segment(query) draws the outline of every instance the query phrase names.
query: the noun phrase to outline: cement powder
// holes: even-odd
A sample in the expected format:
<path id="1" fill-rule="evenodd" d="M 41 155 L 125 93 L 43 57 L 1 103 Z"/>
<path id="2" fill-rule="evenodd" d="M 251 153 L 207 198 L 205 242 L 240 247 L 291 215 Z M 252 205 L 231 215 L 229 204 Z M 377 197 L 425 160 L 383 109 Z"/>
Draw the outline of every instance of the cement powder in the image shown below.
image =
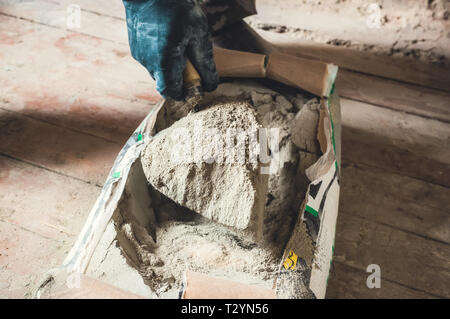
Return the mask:
<path id="1" fill-rule="evenodd" d="M 158 297 L 174 297 L 181 288 L 184 270 L 189 269 L 247 283 L 268 287 L 272 287 L 276 278 L 284 248 L 299 217 L 299 209 L 304 197 L 308 182 L 304 174 L 305 167 L 299 162 L 305 153 L 309 159 L 318 159 L 318 155 L 302 150 L 292 142 L 292 130 L 301 124 L 301 116 L 295 116 L 308 103 L 307 121 L 316 118 L 309 113 L 318 110 L 318 99 L 310 99 L 300 94 L 281 94 L 254 82 L 237 81 L 233 83 L 221 84 L 214 93 L 206 96 L 204 100 L 211 104 L 219 98 L 229 97 L 237 103 L 248 103 L 255 109 L 259 123 L 265 127 L 276 127 L 280 129 L 279 155 L 281 162 L 280 168 L 276 174 L 270 174 L 264 217 L 263 240 L 255 243 L 250 237 L 236 229 L 209 220 L 192 211 L 178 205 L 151 187 L 152 205 L 158 225 L 153 239 L 147 238 L 143 244 L 140 238 L 142 227 L 129 222 L 126 218 L 115 221 L 118 238 L 122 237 L 133 243 L 124 249 L 124 254 L 130 254 L 127 250 L 133 250 L 134 266 L 139 270 L 145 282 Z M 167 109 L 161 111 L 162 117 L 157 122 L 156 133 L 185 115 Z M 307 266 L 311 266 L 313 251 L 313 243 L 307 233 L 302 237 L 304 249 L 308 254 Z M 298 140 L 303 141 L 316 141 L 316 131 L 306 128 Z M 121 209 L 121 215 L 127 214 L 126 209 Z M 318 127 L 308 122 L 308 127 Z"/>
<path id="2" fill-rule="evenodd" d="M 151 263 L 140 268 L 141 273 L 145 281 L 156 293 L 160 294 L 169 291 L 174 288 L 179 290 L 181 286 L 181 280 L 186 269 L 207 273 L 224 278 L 243 281 L 250 284 L 271 288 L 274 279 L 279 265 L 279 260 L 268 250 L 242 238 L 231 230 L 221 225 L 206 221 L 202 222 L 177 222 L 173 221 L 161 226 L 157 233 L 158 242 L 151 253 L 159 257 Z"/>
<path id="3" fill-rule="evenodd" d="M 257 159 L 257 143 L 249 143 L 249 133 L 256 135 L 260 126 L 256 119 L 256 113 L 248 103 L 228 102 L 215 102 L 217 104 L 197 113 L 191 112 L 168 128 L 158 133 L 148 144 L 142 153 L 141 158 L 143 169 L 148 181 L 156 189 L 180 205 L 186 207 L 211 220 L 240 229 L 246 230 L 256 238 L 261 237 L 264 207 L 267 190 L 267 174 L 260 174 L 260 163 Z M 251 155 L 255 160 L 250 160 Z"/>

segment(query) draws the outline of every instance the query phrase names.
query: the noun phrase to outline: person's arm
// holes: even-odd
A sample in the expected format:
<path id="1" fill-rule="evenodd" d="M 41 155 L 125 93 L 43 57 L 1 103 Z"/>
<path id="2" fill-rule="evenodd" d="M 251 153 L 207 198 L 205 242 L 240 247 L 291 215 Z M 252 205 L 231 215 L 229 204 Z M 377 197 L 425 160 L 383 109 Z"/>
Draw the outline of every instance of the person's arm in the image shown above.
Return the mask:
<path id="1" fill-rule="evenodd" d="M 216 70 L 213 57 L 213 49 L 206 17 L 201 9 L 194 0 L 123 0 L 126 11 L 126 16 L 129 42 L 132 56 L 146 68 L 157 83 L 157 90 L 164 97 L 170 97 L 176 100 L 183 100 L 183 73 L 186 63 L 186 57 L 188 57 L 200 75 L 202 80 L 203 91 L 212 91 L 217 87 L 219 79 Z"/>

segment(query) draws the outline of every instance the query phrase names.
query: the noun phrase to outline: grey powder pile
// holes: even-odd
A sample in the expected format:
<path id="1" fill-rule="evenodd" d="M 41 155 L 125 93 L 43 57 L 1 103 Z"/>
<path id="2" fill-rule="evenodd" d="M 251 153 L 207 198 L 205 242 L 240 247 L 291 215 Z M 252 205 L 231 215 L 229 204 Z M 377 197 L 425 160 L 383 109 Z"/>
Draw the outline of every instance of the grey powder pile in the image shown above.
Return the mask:
<path id="1" fill-rule="evenodd" d="M 149 183 L 156 189 L 180 205 L 188 208 L 213 221 L 245 231 L 256 238 L 261 238 L 264 207 L 266 197 L 268 176 L 260 173 L 260 163 L 257 159 L 257 143 L 250 143 L 244 130 L 256 133 L 260 126 L 257 121 L 255 112 L 249 103 L 238 102 L 220 102 L 200 112 L 188 114 L 168 128 L 158 133 L 147 146 L 142 155 L 143 170 Z"/>
<path id="2" fill-rule="evenodd" d="M 235 174 L 247 175 L 248 185 L 254 185 L 256 167 L 247 164 L 234 171 L 225 171 L 226 177 L 220 181 L 219 190 L 204 185 L 213 185 L 212 180 L 219 178 L 218 174 L 213 174 L 216 164 L 185 170 L 177 177 L 178 168 L 163 164 L 162 159 L 168 154 L 161 151 L 164 144 L 159 136 L 163 136 L 165 127 L 174 124 L 168 130 L 186 122 L 192 114 L 180 114 L 180 109 L 168 109 L 161 111 L 162 116 L 157 123 L 157 133 L 142 154 L 142 164 L 150 183 L 150 189 L 157 226 L 153 240 L 147 240 L 145 244 L 140 243 L 135 233 L 139 227 L 129 223 L 119 225 L 119 231 L 136 242 L 140 262 L 138 268 L 145 281 L 159 297 L 172 296 L 180 289 L 184 271 L 188 269 L 270 288 L 276 278 L 284 247 L 299 216 L 299 207 L 304 198 L 308 182 L 304 174 L 305 165 L 300 162 L 302 158 L 318 159 L 316 137 L 319 104 L 316 99 L 308 99 L 299 94 L 283 95 L 253 82 L 239 82 L 221 84 L 214 93 L 204 98 L 209 104 L 199 112 L 207 112 L 213 108 L 230 107 L 235 109 L 249 108 L 251 114 L 255 114 L 256 122 L 228 116 L 222 126 L 248 125 L 279 128 L 280 142 L 279 147 L 280 169 L 274 174 L 265 175 L 269 179 L 257 181 L 260 185 L 265 186 L 261 222 L 262 240 L 258 240 L 245 231 L 245 227 L 230 227 L 240 223 L 236 221 L 220 223 L 220 217 L 215 216 L 209 205 L 208 195 L 217 193 L 218 202 L 228 196 L 237 206 L 240 197 L 253 199 L 240 207 L 247 207 L 251 203 L 257 205 L 261 191 L 251 187 L 242 189 L 230 179 Z M 305 245 L 313 254 L 313 243 L 306 234 Z M 195 190 L 191 188 L 190 180 L 203 187 Z M 247 209 L 251 218 L 255 218 L 253 211 Z M 219 121 L 213 122 L 216 127 Z M 215 114 L 220 114 L 217 108 Z M 154 189 L 165 190 L 161 192 Z"/>

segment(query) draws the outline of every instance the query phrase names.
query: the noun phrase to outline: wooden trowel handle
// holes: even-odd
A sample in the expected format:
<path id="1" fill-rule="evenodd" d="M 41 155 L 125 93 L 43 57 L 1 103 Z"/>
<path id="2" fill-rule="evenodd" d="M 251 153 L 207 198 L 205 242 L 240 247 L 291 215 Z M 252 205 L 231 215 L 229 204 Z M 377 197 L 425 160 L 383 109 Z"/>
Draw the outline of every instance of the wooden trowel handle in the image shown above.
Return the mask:
<path id="1" fill-rule="evenodd" d="M 214 58 L 217 71 L 220 77 L 238 77 L 259 78 L 263 78 L 266 76 L 265 65 L 266 56 L 262 54 L 258 54 L 240 51 L 224 49 L 215 47 L 214 50 Z"/>
<path id="2" fill-rule="evenodd" d="M 186 89 L 197 86 L 201 86 L 201 78 L 199 74 L 189 59 L 187 59 L 185 69 L 183 74 L 184 86 Z"/>
<path id="3" fill-rule="evenodd" d="M 330 95 L 335 79 L 337 75 L 338 67 L 332 64 L 323 63 L 319 61 L 311 60 L 280 53 L 274 53 L 269 55 L 267 70 L 267 77 L 273 80 L 292 86 L 297 87 L 312 93 L 320 97 L 327 97 Z"/>
<path id="4" fill-rule="evenodd" d="M 338 70 L 337 66 L 318 61 L 301 58 L 290 55 L 279 53 L 274 53 L 267 56 L 262 54 L 258 54 L 220 48 L 214 48 L 214 58 L 219 76 L 224 77 L 237 77 L 260 78 L 266 77 L 285 84 L 302 89 L 321 97 L 327 97 L 330 95 Z"/>

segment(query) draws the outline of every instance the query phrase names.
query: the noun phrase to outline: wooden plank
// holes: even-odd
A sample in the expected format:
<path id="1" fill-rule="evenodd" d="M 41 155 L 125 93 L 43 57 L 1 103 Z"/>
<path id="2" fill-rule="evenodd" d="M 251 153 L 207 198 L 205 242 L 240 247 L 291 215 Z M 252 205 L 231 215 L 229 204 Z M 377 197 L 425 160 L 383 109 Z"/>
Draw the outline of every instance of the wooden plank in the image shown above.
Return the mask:
<path id="1" fill-rule="evenodd" d="M 7 15 L 17 17 L 22 19 L 57 28 L 103 39 L 122 44 L 128 44 L 128 37 L 126 24 L 125 20 L 112 17 L 105 15 L 100 15 L 94 12 L 82 10 L 80 17 L 80 28 L 69 29 L 67 22 L 69 15 L 67 9 L 67 4 L 63 3 L 48 2 L 44 0 L 36 0 L 31 2 L 26 1 L 12 4 L 13 3 L 0 6 L 0 12 Z"/>
<path id="2" fill-rule="evenodd" d="M 56 172 L 99 185 L 103 184 L 116 157 L 121 148 L 118 144 L 110 142 L 100 138 L 70 130 L 27 117 L 13 112 L 0 110 L 0 153 L 52 170 Z"/>
<path id="3" fill-rule="evenodd" d="M 59 241 L 74 240 L 81 228 L 87 215 L 100 192 L 100 187 L 48 171 L 26 163 L 0 156 L 0 220 L 9 222 L 43 237 Z"/>
<path id="4" fill-rule="evenodd" d="M 155 83 L 144 68 L 130 57 L 128 45 L 115 44 L 104 40 L 56 29 L 9 17 L 2 16 L 1 32 L 10 34 L 13 39 L 12 43 L 0 42 L 0 49 L 3 63 L 0 69 L 0 87 L 2 87 L 2 95 L 0 99 L 0 108 L 23 113 L 31 117 L 41 119 L 51 123 L 88 133 L 112 141 L 123 144 L 146 115 L 160 98 L 155 88 Z"/>
<path id="5" fill-rule="evenodd" d="M 366 284 L 367 278 L 370 274 L 364 271 L 354 268 L 342 263 L 334 261 L 333 263 L 328 282 L 327 293 L 326 298 L 329 299 L 423 299 L 436 298 L 436 297 L 425 292 L 401 285 L 393 281 L 385 280 L 382 276 L 381 288 L 368 288 Z"/>
<path id="6" fill-rule="evenodd" d="M 407 58 L 394 57 L 386 55 L 375 55 L 369 52 L 358 51 L 347 48 L 318 43 L 311 41 L 295 38 L 295 42 L 291 37 L 258 29 L 257 32 L 266 40 L 273 43 L 281 50 L 286 53 L 330 63 L 336 64 L 340 67 L 345 69 L 378 76 L 446 91 L 450 91 L 450 68 L 435 65 Z"/>
<path id="7" fill-rule="evenodd" d="M 450 126 L 446 123 L 417 116 L 398 112 L 360 102 L 345 99 L 341 99 L 342 113 L 342 151 L 343 161 L 349 163 L 360 163 L 417 178 L 444 186 L 450 187 Z"/>
<path id="8" fill-rule="evenodd" d="M 428 238 L 450 244 L 450 188 L 428 183 L 409 177 L 387 172 L 382 169 L 368 167 L 364 165 L 343 163 L 342 168 L 340 209 L 347 213 L 406 231 Z"/>
<path id="9" fill-rule="evenodd" d="M 73 244 L 91 207 L 100 191 L 99 187 L 58 174 L 23 162 L 0 156 L 0 298 L 19 298 L 30 297 L 43 274 L 52 268 L 60 266 L 65 256 Z"/>
<path id="10" fill-rule="evenodd" d="M 71 246 L 38 235 L 34 233 L 21 228 L 16 225 L 0 220 L 0 293 L 2 298 L 30 298 L 34 289 L 42 275 L 51 268 L 59 266 L 63 259 L 66 251 Z"/>
<path id="11" fill-rule="evenodd" d="M 334 260 L 365 272 L 368 265 L 373 264 L 379 265 L 381 269 L 381 285 L 383 285 L 383 279 L 393 282 L 440 297 L 450 298 L 450 288 L 448 284 L 450 280 L 450 245 L 428 240 L 421 237 L 361 218 L 352 216 L 341 209 L 338 220 L 335 245 L 336 249 Z"/>
<path id="12" fill-rule="evenodd" d="M 419 86 L 355 72 L 344 69 L 340 69 L 337 77 L 336 84 L 339 88 L 339 92 L 342 97 L 377 105 L 413 114 L 443 121 L 450 122 L 450 94 L 446 92 L 427 88 Z"/>

